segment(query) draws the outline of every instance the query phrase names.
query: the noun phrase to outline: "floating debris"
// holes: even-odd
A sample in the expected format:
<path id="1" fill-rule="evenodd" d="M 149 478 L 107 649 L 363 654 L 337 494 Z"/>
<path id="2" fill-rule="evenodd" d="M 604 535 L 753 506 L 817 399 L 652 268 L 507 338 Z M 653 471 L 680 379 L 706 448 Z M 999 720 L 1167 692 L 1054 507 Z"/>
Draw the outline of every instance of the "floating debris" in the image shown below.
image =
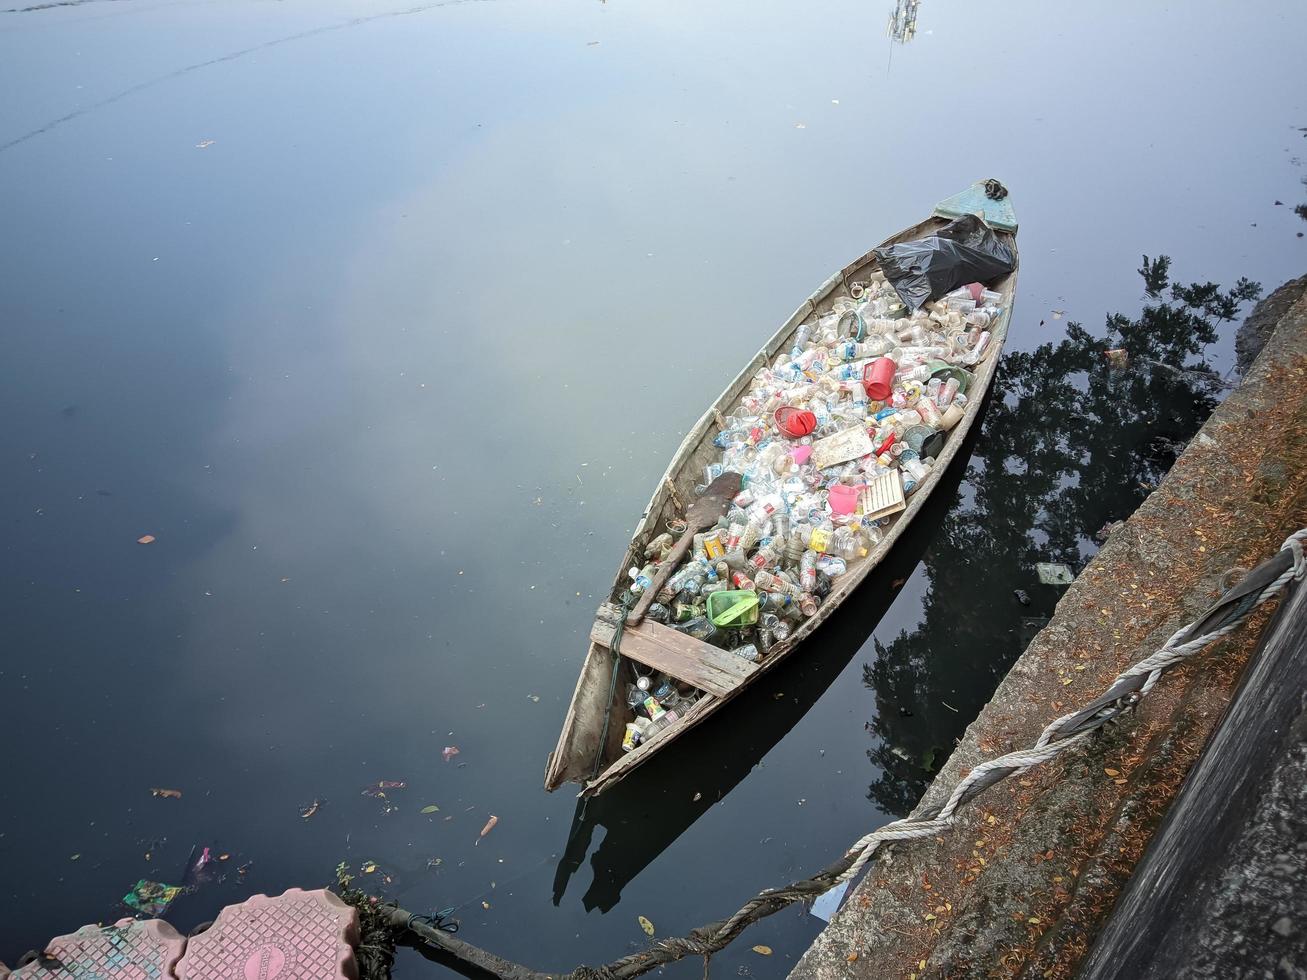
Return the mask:
<path id="1" fill-rule="evenodd" d="M 122 899 L 123 904 L 136 911 L 151 917 L 157 917 L 163 914 L 184 889 L 180 886 L 169 885 L 141 878 L 134 887 Z"/>
<path id="2" fill-rule="evenodd" d="M 1037 575 L 1042 584 L 1055 585 L 1070 585 L 1074 580 L 1074 574 L 1068 565 L 1060 563 L 1041 563 L 1036 564 Z"/>

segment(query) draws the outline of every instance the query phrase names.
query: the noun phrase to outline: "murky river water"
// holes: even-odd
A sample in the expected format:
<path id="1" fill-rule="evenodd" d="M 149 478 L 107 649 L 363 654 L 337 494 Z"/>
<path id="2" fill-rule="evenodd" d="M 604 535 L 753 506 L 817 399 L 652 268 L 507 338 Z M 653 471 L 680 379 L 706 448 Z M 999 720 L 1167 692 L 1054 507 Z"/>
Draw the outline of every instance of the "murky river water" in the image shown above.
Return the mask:
<path id="1" fill-rule="evenodd" d="M 464 937 L 542 969 L 609 960 L 642 943 L 638 914 L 673 934 L 727 913 L 756 890 L 825 866 L 849 841 L 909 807 L 1060 594 L 1034 577 L 1036 560 L 1085 561 L 1101 524 L 1129 513 L 1213 402 L 1170 374 L 1108 379 L 1098 361 L 1107 314 L 1141 317 L 1140 255 L 1170 254 L 1175 280 L 1277 282 L 1303 272 L 1307 113 L 1299 68 L 1307 8 L 1296 3 L 1154 5 L 924 2 L 906 44 L 885 37 L 890 3 L 367 2 L 12 2 L 0 16 L 0 337 L 0 673 L 6 740 L 0 795 L 0 959 L 89 921 L 115 918 L 118 900 L 141 877 L 178 883 L 193 846 L 231 856 L 168 916 L 185 929 L 245 895 L 327 882 L 338 861 L 374 861 L 407 908 L 459 907 Z M 1022 221 L 1020 291 L 1003 381 L 967 476 L 958 470 L 884 570 L 802 658 L 572 825 L 574 800 L 539 788 L 597 605 L 638 511 L 683 433 L 743 360 L 829 272 L 979 176 L 1004 179 Z M 760 924 L 715 969 L 782 976 L 821 924 L 799 909 Z M 405 780 L 394 812 L 361 791 L 378 780 Z M 1195 360 L 1205 352 L 1173 336 L 1153 354 Z M 1229 369 L 1231 326 L 1204 354 Z M 400 976 L 442 973 L 405 952 Z M 1095 336 L 1057 345 L 1074 319 Z"/>

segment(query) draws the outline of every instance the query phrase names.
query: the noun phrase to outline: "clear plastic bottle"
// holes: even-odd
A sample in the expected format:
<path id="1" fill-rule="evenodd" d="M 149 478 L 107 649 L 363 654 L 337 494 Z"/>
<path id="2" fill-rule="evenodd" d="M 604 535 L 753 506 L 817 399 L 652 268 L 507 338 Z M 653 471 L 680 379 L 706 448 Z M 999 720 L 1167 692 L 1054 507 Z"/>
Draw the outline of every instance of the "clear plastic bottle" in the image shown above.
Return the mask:
<path id="1" fill-rule="evenodd" d="M 628 573 L 632 580 L 630 591 L 632 595 L 639 596 L 650 587 L 657 572 L 656 566 L 651 562 L 640 568 L 631 568 Z"/>
<path id="2" fill-rule="evenodd" d="M 958 391 L 960 386 L 956 378 L 949 378 L 943 385 L 939 393 L 938 400 L 938 405 L 941 409 L 946 408 L 951 404 Z"/>
<path id="3" fill-rule="evenodd" d="M 808 323 L 801 323 L 795 333 L 793 346 L 790 353 L 791 359 L 797 359 L 803 352 L 810 336 L 812 332 L 812 324 Z"/>
<path id="4" fill-rule="evenodd" d="M 860 382 L 855 382 L 849 387 L 851 404 L 855 412 L 859 415 L 865 415 L 869 404 L 869 400 L 864 387 Z"/>
<path id="5" fill-rule="evenodd" d="M 835 528 L 829 517 L 825 517 L 819 525 L 811 531 L 808 544 L 811 549 L 816 552 L 826 552 L 830 545 L 830 540 Z"/>
<path id="6" fill-rule="evenodd" d="M 796 585 L 781 576 L 768 571 L 762 570 L 755 577 L 755 582 L 760 589 L 771 592 L 777 592 L 792 596 L 796 598 L 802 594 L 802 590 Z"/>
<path id="7" fill-rule="evenodd" d="M 784 567 L 797 567 L 807 546 L 801 527 L 795 526 L 791 530 L 784 549 Z"/>
<path id="8" fill-rule="evenodd" d="M 774 613 L 764 613 L 760 620 L 762 627 L 770 632 L 775 642 L 784 642 L 792 635 L 793 629 L 789 623 Z"/>
<path id="9" fill-rule="evenodd" d="M 862 531 L 860 527 L 847 526 L 836 530 L 832 536 L 832 543 L 829 553 L 847 561 L 863 557 L 868 553 L 868 548 Z"/>
<path id="10" fill-rule="evenodd" d="M 801 557 L 799 569 L 799 587 L 806 592 L 812 591 L 816 585 L 816 571 L 817 553 L 808 549 Z"/>
<path id="11" fill-rule="evenodd" d="M 651 540 L 646 546 L 643 552 L 644 557 L 653 559 L 660 562 L 664 561 L 674 546 L 674 538 L 670 533 L 664 532 Z"/>
<path id="12" fill-rule="evenodd" d="M 815 561 L 815 571 L 819 571 L 832 578 L 845 574 L 847 570 L 847 564 L 844 557 L 832 554 L 825 554 Z M 848 530 L 842 527 L 836 534 Z M 816 577 L 814 572 L 814 587 Z"/>

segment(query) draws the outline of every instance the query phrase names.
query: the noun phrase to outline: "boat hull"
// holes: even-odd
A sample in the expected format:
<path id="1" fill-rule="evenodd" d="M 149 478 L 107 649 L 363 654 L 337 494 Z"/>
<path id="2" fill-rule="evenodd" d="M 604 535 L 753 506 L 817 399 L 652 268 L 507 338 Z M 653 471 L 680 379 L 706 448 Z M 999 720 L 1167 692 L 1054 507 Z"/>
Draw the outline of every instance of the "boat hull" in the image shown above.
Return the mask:
<path id="1" fill-rule="evenodd" d="M 934 467 L 887 526 L 880 541 L 866 558 L 851 565 L 814 616 L 801 624 L 784 644 L 778 644 L 741 685 L 722 696 L 704 695 L 678 723 L 631 752 L 623 753 L 620 742 L 630 712 L 622 698 L 613 696 L 630 676 L 629 664 L 620 664 L 615 677 L 613 655 L 606 647 L 591 641 L 558 743 L 546 765 L 545 788 L 552 791 L 568 781 L 581 784 L 583 797 L 598 794 L 626 777 L 652 755 L 687 735 L 737 696 L 795 653 L 882 561 L 929 498 L 983 412 L 1010 324 L 1017 277 L 1017 268 L 991 287 L 1002 293 L 1002 311 L 984 359 L 974 369 L 964 416 L 951 431 Z M 645 509 L 612 585 L 615 594 L 628 585 L 626 569 L 642 563 L 643 546 L 660 531 L 666 519 L 684 511 L 705 466 L 721 456 L 713 440 L 719 430 L 718 420 L 731 412 L 757 372 L 786 348 L 800 323 L 828 311 L 837 297 L 849 295 L 847 284 L 864 279 L 876 266 L 873 248 L 822 283 L 767 341 L 685 436 Z M 935 215 L 883 241 L 874 248 L 925 237 L 945 226 L 957 212 L 943 205 Z M 998 234 L 1015 251 L 1015 222 L 1006 203 L 995 225 Z M 968 191 L 945 204 L 975 197 Z"/>

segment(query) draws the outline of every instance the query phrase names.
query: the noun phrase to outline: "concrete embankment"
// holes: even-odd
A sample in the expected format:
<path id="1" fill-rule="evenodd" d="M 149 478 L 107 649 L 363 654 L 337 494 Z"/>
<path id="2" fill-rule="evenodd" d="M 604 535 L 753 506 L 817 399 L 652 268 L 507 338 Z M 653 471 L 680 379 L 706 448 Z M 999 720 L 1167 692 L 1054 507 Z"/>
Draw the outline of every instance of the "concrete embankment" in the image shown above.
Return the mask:
<path id="1" fill-rule="evenodd" d="M 1061 760 L 1000 783 L 963 810 L 953 832 L 881 852 L 866 876 L 790 976 L 794 978 L 1073 977 L 1128 878 L 1225 709 L 1271 611 L 1262 608 L 1240 629 L 1163 678 L 1137 711 Z M 921 807 L 942 803 L 958 780 L 982 760 L 1031 744 L 1046 724 L 1104 690 L 1121 669 L 1161 646 L 1176 628 L 1194 619 L 1219 593 L 1230 569 L 1249 568 L 1274 552 L 1288 534 L 1307 522 L 1307 277 L 1290 292 L 1276 291 L 1275 327 L 1240 387 L 1219 406 L 1155 492 L 1107 543 L 1064 595 L 1053 617 L 1010 671 L 922 800 Z"/>

